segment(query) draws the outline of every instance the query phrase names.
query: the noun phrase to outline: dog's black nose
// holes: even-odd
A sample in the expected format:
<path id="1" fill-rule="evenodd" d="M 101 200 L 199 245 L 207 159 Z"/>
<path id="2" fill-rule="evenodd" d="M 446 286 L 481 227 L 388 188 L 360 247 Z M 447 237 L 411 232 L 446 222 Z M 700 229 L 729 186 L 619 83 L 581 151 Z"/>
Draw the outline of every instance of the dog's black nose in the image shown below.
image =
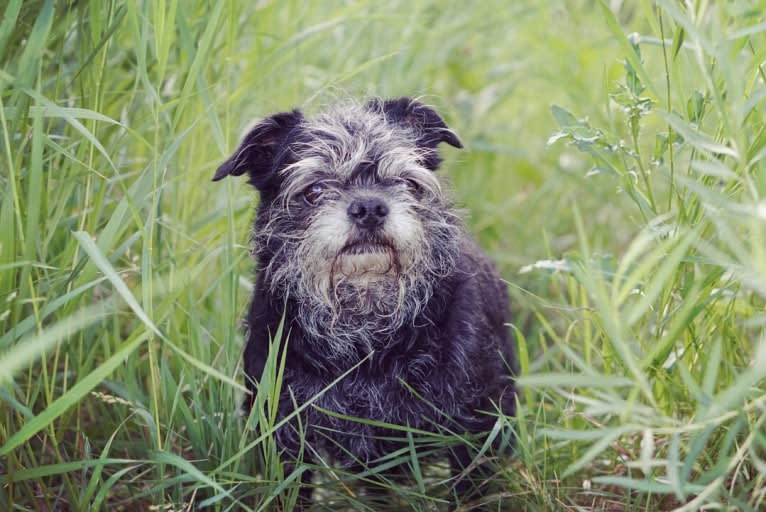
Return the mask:
<path id="1" fill-rule="evenodd" d="M 389 208 L 384 201 L 378 198 L 364 198 L 353 200 L 347 211 L 349 216 L 357 226 L 367 229 L 372 229 L 381 226 L 389 212 Z"/>

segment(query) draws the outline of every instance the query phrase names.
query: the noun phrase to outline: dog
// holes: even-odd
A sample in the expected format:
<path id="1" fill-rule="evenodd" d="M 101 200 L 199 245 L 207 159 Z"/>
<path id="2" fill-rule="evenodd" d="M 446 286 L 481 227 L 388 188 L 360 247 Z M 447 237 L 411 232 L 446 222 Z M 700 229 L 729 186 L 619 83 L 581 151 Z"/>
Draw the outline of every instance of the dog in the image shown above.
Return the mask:
<path id="1" fill-rule="evenodd" d="M 402 433 L 379 425 L 383 423 L 430 431 L 441 427 L 457 433 L 490 432 L 497 419 L 491 412 L 514 416 L 516 353 L 507 324 L 510 312 L 507 289 L 489 259 L 466 232 L 445 188 L 434 172 L 440 165 L 439 143 L 462 148 L 460 140 L 433 108 L 410 98 L 388 99 L 373 98 L 366 102 L 345 101 L 311 117 L 297 110 L 275 114 L 254 125 L 235 152 L 216 171 L 212 181 L 245 174 L 261 195 L 252 233 L 258 274 L 245 323 L 244 368 L 252 394 L 245 407 L 251 408 L 275 333 L 283 326 L 279 350 L 286 350 L 278 418 L 294 417 L 275 432 L 277 444 L 288 461 L 312 461 L 315 454 L 328 455 L 339 466 L 366 465 L 408 444 Z M 457 447 L 448 454 L 455 476 L 463 473 L 473 459 L 465 447 Z M 301 508 L 310 502 L 311 488 L 304 484 L 299 502 Z M 465 479 L 456 486 L 458 493 L 468 493 Z M 302 482 L 310 483 L 311 472 L 305 471 Z M 296 406 L 314 401 L 295 415 Z M 348 417 L 374 421 L 353 422 Z"/>

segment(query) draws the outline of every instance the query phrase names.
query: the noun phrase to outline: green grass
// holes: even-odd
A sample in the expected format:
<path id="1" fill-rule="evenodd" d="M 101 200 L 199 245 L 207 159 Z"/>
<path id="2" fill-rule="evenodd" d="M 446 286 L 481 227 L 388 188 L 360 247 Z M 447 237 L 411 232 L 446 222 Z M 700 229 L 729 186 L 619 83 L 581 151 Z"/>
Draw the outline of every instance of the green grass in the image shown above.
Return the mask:
<path id="1" fill-rule="evenodd" d="M 500 418 L 519 433 L 513 461 L 478 458 L 496 474 L 485 498 L 494 510 L 763 510 L 766 505 L 766 140 L 766 8 L 757 2 L 593 1 L 402 2 L 94 1 L 10 0 L 0 5 L 0 460 L 0 510 L 240 510 L 271 510 L 294 503 L 299 472 L 281 467 L 271 434 L 276 425 L 272 398 L 278 392 L 280 361 L 271 359 L 251 418 L 240 417 L 242 337 L 239 326 L 253 277 L 247 242 L 255 195 L 242 181 L 209 182 L 215 169 L 252 119 L 296 106 L 312 111 L 344 95 L 416 95 L 437 106 L 467 145 L 467 151 L 445 150 L 445 168 L 473 231 L 509 282 L 522 367 L 519 420 Z M 476 441 L 453 435 L 421 436 L 403 429 L 409 446 L 356 475 L 321 466 L 316 510 L 445 510 L 451 484 L 444 463 L 416 457 L 435 448 Z M 359 479 L 372 481 L 397 493 L 383 508 L 356 490 Z M 375 473 L 401 461 L 411 465 L 415 478 L 409 486 L 381 479 Z"/>

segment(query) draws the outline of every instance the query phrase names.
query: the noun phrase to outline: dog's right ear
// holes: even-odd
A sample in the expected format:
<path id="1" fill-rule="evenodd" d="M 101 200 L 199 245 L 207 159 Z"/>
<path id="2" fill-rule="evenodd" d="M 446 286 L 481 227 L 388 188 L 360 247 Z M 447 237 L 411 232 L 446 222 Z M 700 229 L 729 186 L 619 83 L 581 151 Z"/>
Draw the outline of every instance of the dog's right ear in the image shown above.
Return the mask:
<path id="1" fill-rule="evenodd" d="M 287 136 L 303 119 L 302 113 L 297 109 L 290 112 L 277 113 L 258 123 L 244 138 L 237 150 L 217 169 L 212 181 L 218 181 L 230 175 L 239 176 L 246 172 L 250 175 L 249 183 L 260 190 L 267 186 L 275 172 L 274 163 Z"/>
<path id="2" fill-rule="evenodd" d="M 416 138 L 416 143 L 424 150 L 422 162 L 425 167 L 431 170 L 436 170 L 441 162 L 441 158 L 436 148 L 439 144 L 443 142 L 457 148 L 463 148 L 462 144 L 456 135 L 449 128 L 436 111 L 418 101 L 408 97 L 386 100 L 379 98 L 373 98 L 368 101 L 367 107 L 373 111 L 382 113 L 387 121 L 407 128 L 413 132 Z"/>

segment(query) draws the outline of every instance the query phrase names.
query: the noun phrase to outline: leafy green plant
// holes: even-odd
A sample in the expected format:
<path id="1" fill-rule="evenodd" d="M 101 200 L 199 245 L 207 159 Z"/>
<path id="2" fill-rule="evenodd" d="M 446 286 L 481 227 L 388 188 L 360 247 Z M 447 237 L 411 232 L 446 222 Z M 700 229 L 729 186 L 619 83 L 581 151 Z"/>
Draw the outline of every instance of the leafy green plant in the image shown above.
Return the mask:
<path id="1" fill-rule="evenodd" d="M 694 510 L 703 505 L 724 504 L 752 511 L 763 505 L 763 475 L 759 474 L 760 456 L 754 447 L 764 420 L 764 346 L 759 318 L 765 296 L 759 291 L 760 266 L 759 173 L 763 123 L 750 115 L 760 96 L 761 63 L 756 51 L 763 27 L 752 20 L 747 28 L 725 29 L 740 21 L 738 7 L 700 6 L 682 8 L 671 2 L 659 2 L 646 13 L 653 35 L 624 35 L 614 14 L 602 2 L 602 10 L 613 35 L 620 42 L 625 54 L 624 78 L 614 85 L 610 99 L 623 123 L 602 130 L 555 105 L 552 112 L 561 129 L 550 141 L 565 140 L 590 157 L 594 165 L 588 177 L 602 173 L 617 181 L 621 192 L 634 204 L 644 228 L 625 249 L 615 269 L 605 272 L 592 258 L 587 227 L 576 209 L 581 250 L 570 257 L 570 283 L 584 292 L 602 352 L 601 360 L 577 366 L 578 374 L 623 374 L 631 386 L 594 394 L 578 389 L 561 389 L 585 421 L 576 429 L 550 429 L 545 435 L 571 441 L 592 440 L 564 474 L 572 474 L 590 466 L 607 451 L 633 445 L 621 454 L 625 461 L 623 474 L 596 475 L 591 481 L 660 503 L 669 503 L 661 496 L 672 495 L 679 510 Z M 663 66 L 656 73 L 644 59 L 651 50 Z M 685 88 L 685 77 L 693 77 L 698 88 Z"/>

